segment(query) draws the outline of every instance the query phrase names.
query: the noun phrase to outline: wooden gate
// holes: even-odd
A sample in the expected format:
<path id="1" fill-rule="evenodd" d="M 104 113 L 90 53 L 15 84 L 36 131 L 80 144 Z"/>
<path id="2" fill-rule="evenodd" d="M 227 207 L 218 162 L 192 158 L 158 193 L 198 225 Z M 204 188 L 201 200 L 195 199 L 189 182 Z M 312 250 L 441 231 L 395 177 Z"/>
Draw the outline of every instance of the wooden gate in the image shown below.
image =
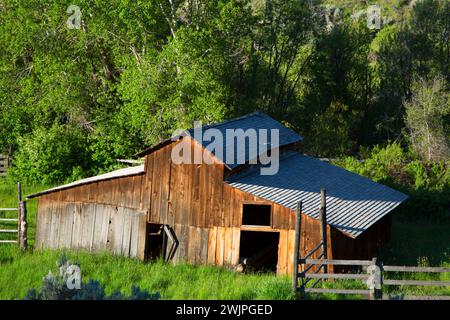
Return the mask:
<path id="1" fill-rule="evenodd" d="M 387 276 L 389 272 L 420 273 L 450 273 L 450 268 L 432 267 L 400 266 L 395 266 L 385 265 L 376 258 L 369 260 L 333 260 L 327 259 L 326 208 L 326 192 L 322 188 L 320 211 L 321 231 L 322 241 L 318 243 L 314 249 L 303 257 L 299 257 L 302 201 L 298 203 L 297 210 L 294 255 L 294 263 L 292 283 L 292 289 L 297 298 L 308 298 L 308 294 L 323 294 L 327 293 L 342 294 L 351 294 L 362 295 L 372 300 L 383 299 L 389 300 L 393 299 L 416 300 L 450 300 L 450 296 L 410 296 L 406 295 L 394 296 L 383 292 L 383 287 L 388 286 L 441 286 L 450 287 L 450 281 L 438 281 L 391 279 Z M 338 279 L 340 280 L 344 279 L 361 281 L 367 289 L 323 288 L 316 288 L 317 285 L 326 281 L 333 281 Z M 327 265 L 338 266 L 356 266 L 360 269 L 360 273 L 328 273 Z M 315 259 L 310 259 L 311 255 L 321 249 L 321 254 Z M 314 272 L 310 271 L 315 268 Z"/>
<path id="2" fill-rule="evenodd" d="M 18 206 L 15 208 L 0 208 L 0 236 L 3 234 L 9 234 L 13 233 L 17 234 L 17 238 L 15 240 L 11 239 L 4 239 L 4 237 L 0 237 L 0 244 L 5 243 L 17 243 L 23 250 L 27 250 L 27 218 L 26 201 L 22 201 L 22 195 L 21 184 L 19 181 L 18 186 Z M 17 222 L 15 229 L 11 228 L 11 222 Z M 11 217 L 11 212 L 13 214 Z"/>

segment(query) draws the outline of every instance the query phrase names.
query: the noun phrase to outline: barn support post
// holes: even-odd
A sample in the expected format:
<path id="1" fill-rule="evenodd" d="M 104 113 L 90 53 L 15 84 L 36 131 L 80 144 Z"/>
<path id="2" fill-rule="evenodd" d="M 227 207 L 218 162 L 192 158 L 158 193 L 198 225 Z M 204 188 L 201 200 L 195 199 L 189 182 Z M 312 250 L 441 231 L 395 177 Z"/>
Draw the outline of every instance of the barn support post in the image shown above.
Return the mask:
<path id="1" fill-rule="evenodd" d="M 327 259 L 327 247 L 328 249 L 327 240 L 327 228 L 326 207 L 326 189 L 322 188 L 321 191 L 321 201 L 319 213 L 320 223 L 320 228 L 322 240 L 322 257 L 323 259 Z M 324 268 L 324 273 L 325 273 L 329 272 L 326 264 L 322 267 Z"/>
<path id="2" fill-rule="evenodd" d="M 297 296 L 298 284 L 298 279 L 299 257 L 300 244 L 301 230 L 301 219 L 302 205 L 302 201 L 299 201 L 297 205 L 296 215 L 295 236 L 293 264 L 293 268 L 294 272 L 293 271 L 292 286 L 292 290 L 294 295 Z"/>
<path id="3" fill-rule="evenodd" d="M 22 201 L 22 189 L 21 184 L 22 183 L 18 182 L 18 237 L 19 247 L 24 251 L 28 250 L 27 249 L 27 216 L 26 201 Z"/>

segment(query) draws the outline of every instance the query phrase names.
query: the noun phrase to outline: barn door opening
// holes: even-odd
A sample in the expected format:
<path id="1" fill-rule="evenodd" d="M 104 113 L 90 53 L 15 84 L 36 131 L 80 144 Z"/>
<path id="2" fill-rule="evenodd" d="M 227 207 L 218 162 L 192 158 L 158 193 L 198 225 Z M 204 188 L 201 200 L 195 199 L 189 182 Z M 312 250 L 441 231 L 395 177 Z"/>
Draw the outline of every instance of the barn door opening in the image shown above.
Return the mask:
<path id="1" fill-rule="evenodd" d="M 173 260 L 172 259 L 178 247 L 179 242 L 178 241 L 173 230 L 167 225 L 159 224 L 147 223 L 147 228 L 146 251 L 145 256 L 146 260 L 153 260 L 161 258 L 165 261 Z"/>
<path id="2" fill-rule="evenodd" d="M 240 245 L 239 262 L 247 271 L 266 272 L 277 272 L 279 236 L 279 232 L 259 231 L 243 231 L 242 229 L 240 239 Z"/>

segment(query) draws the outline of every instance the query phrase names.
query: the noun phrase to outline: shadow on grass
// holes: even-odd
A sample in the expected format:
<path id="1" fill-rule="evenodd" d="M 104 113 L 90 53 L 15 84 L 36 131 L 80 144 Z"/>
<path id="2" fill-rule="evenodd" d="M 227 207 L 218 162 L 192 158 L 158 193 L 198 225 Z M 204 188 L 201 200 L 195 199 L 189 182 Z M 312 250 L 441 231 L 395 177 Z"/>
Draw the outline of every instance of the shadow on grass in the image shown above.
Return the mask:
<path id="1" fill-rule="evenodd" d="M 415 223 L 403 220 L 394 216 L 392 230 L 392 238 L 382 249 L 379 253 L 379 257 L 384 264 L 405 265 L 410 265 L 415 266 L 420 265 L 439 266 L 450 263 L 450 223 L 442 223 L 440 224 L 427 222 Z"/>

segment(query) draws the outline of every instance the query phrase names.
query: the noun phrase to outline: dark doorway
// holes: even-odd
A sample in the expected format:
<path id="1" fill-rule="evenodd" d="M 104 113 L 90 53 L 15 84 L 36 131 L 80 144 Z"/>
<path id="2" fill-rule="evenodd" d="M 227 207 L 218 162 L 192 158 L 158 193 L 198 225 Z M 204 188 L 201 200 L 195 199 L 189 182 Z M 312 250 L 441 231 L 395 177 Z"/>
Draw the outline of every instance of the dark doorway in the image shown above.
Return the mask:
<path id="1" fill-rule="evenodd" d="M 271 205 L 251 204 L 243 204 L 242 225 L 248 225 L 267 226 L 271 226 Z"/>
<path id="2" fill-rule="evenodd" d="M 240 263 L 244 266 L 247 271 L 268 272 L 276 272 L 277 270 L 278 255 L 279 233 L 277 232 L 242 231 L 241 230 L 240 243 Z"/>
<path id="3" fill-rule="evenodd" d="M 154 224 L 148 223 L 147 226 L 146 252 L 145 256 L 146 260 L 154 260 L 159 258 L 163 256 L 163 252 L 165 252 L 165 248 L 163 226 L 162 224 Z"/>

